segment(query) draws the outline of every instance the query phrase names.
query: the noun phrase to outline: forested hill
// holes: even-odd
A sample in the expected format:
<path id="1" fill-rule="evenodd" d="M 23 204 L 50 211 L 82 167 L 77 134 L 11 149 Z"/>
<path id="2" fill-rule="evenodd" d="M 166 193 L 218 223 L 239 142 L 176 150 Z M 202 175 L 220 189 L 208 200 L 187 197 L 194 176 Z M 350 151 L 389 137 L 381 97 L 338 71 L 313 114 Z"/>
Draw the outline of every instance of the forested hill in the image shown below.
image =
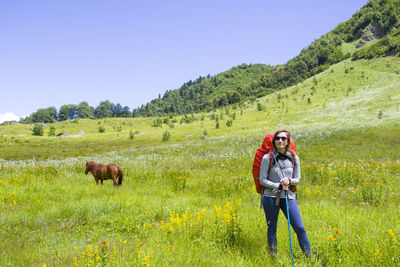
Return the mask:
<path id="1" fill-rule="evenodd" d="M 370 0 L 346 22 L 340 24 L 334 29 L 313 42 L 307 47 L 302 50 L 300 54 L 283 65 L 273 66 L 258 64 L 251 65 L 243 64 L 227 71 L 214 76 L 200 77 L 194 81 L 185 82 L 179 89 L 168 91 L 162 96 L 133 111 L 133 116 L 161 116 L 169 114 L 184 114 L 212 109 L 256 98 L 297 83 L 327 69 L 331 65 L 350 57 L 354 60 L 392 55 L 400 53 L 400 31 L 399 27 L 400 7 L 400 0 Z"/>
<path id="2" fill-rule="evenodd" d="M 196 80 L 187 82 L 178 89 L 165 92 L 163 96 L 153 100 L 149 103 L 133 111 L 133 116 L 154 116 L 168 114 L 184 114 L 191 113 L 228 105 L 228 104 L 237 103 L 244 99 L 260 97 L 266 94 L 264 88 L 260 88 L 257 82 L 266 73 L 272 73 L 275 68 L 270 66 L 261 64 L 242 64 L 227 71 L 214 76 L 200 77 Z"/>

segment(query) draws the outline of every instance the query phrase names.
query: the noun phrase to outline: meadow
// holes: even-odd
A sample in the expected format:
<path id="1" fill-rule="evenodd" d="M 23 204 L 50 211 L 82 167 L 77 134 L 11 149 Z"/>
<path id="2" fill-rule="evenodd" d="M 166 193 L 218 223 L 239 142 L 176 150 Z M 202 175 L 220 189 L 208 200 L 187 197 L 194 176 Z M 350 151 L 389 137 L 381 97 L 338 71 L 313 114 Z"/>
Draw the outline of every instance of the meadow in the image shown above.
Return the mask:
<path id="1" fill-rule="evenodd" d="M 302 181 L 298 188 L 298 202 L 314 255 L 310 260 L 304 257 L 293 235 L 294 257 L 297 266 L 395 266 L 400 264 L 399 224 L 400 126 L 400 61 L 397 57 L 365 61 L 345 61 L 306 81 L 255 101 L 208 113 L 177 117 L 172 126 L 153 127 L 155 118 L 142 118 L 69 121 L 55 124 L 57 132 L 70 132 L 70 137 L 54 137 L 44 136 L 32 136 L 28 125 L 4 125 L 0 127 L 0 266 L 228 266 L 290 266 L 291 262 L 287 222 L 281 212 L 278 223 L 278 256 L 273 260 L 268 253 L 266 225 L 263 211 L 259 207 L 260 196 L 255 192 L 251 169 L 256 149 L 260 146 L 265 134 L 283 128 L 290 130 L 294 137 L 301 162 Z M 96 186 L 92 176 L 84 174 L 86 160 L 119 164 L 125 173 L 122 187 L 114 187 L 108 179 L 103 186 Z M 171 138 L 163 143 L 162 136 L 168 130 Z M 97 131 L 100 126 L 106 127 L 104 134 Z M 232 126 L 225 125 L 228 120 L 232 121 Z M 221 127 L 216 128 L 217 119 Z M 78 131 L 85 131 L 80 137 Z"/>

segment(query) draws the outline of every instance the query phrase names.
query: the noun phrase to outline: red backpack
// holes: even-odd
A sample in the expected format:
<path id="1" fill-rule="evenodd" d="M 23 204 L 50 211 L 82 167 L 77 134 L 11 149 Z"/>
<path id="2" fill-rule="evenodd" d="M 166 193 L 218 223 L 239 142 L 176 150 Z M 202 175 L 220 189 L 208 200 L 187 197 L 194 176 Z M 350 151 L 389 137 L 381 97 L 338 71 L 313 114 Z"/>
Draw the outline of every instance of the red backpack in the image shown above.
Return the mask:
<path id="1" fill-rule="evenodd" d="M 253 164 L 252 171 L 254 182 L 255 182 L 256 190 L 259 194 L 262 194 L 263 190 L 264 187 L 260 184 L 259 178 L 260 174 L 260 167 L 263 156 L 275 147 L 273 147 L 273 142 L 274 134 L 269 134 L 267 135 L 266 135 L 262 144 L 258 149 L 256 152 L 255 157 Z M 296 155 L 296 147 L 294 141 L 292 137 L 290 137 L 290 148 Z M 273 164 L 274 159 L 273 154 L 272 156 L 270 152 L 270 162 L 268 171 L 268 173 L 271 168 Z M 292 186 L 291 185 L 291 190 L 294 191 L 296 187 Z"/>

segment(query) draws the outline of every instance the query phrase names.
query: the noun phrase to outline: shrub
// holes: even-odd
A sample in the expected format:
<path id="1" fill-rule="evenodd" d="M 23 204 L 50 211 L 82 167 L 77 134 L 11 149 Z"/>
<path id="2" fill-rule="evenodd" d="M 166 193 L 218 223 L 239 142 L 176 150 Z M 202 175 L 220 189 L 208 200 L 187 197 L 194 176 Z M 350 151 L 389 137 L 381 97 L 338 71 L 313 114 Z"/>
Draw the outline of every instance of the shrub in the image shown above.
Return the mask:
<path id="1" fill-rule="evenodd" d="M 105 127 L 101 126 L 99 126 L 98 131 L 100 133 L 104 133 L 105 131 Z"/>
<path id="2" fill-rule="evenodd" d="M 134 134 L 135 134 L 132 129 L 131 131 L 130 129 L 129 138 L 130 139 L 134 139 Z"/>
<path id="3" fill-rule="evenodd" d="M 382 119 L 383 115 L 383 113 L 381 109 L 378 114 L 378 119 Z"/>
<path id="4" fill-rule="evenodd" d="M 191 124 L 194 120 L 198 120 L 193 116 L 193 113 L 191 117 L 190 115 L 190 117 L 185 114 L 184 117 L 181 118 L 180 124 L 186 123 L 187 124 Z"/>
<path id="5" fill-rule="evenodd" d="M 165 142 L 169 140 L 171 135 L 169 131 L 165 131 L 163 134 L 162 141 Z"/>
<path id="6" fill-rule="evenodd" d="M 157 118 L 153 120 L 152 127 L 162 127 L 163 119 L 161 118 Z"/>
<path id="7" fill-rule="evenodd" d="M 352 90 L 352 88 L 350 85 L 347 89 L 346 96 L 348 96 Z"/>
<path id="8" fill-rule="evenodd" d="M 43 136 L 44 131 L 42 126 L 39 124 L 35 124 L 32 130 L 33 131 L 33 135 L 38 136 Z"/>
<path id="9" fill-rule="evenodd" d="M 385 199 L 387 198 L 387 196 L 384 192 L 384 190 L 382 184 L 378 184 L 374 182 L 364 182 L 362 185 L 357 188 L 358 189 L 356 195 L 357 200 L 361 203 L 376 206 L 380 203 Z"/>
<path id="10" fill-rule="evenodd" d="M 49 130 L 48 136 L 55 136 L 55 132 L 56 128 L 53 126 L 51 126 Z"/>

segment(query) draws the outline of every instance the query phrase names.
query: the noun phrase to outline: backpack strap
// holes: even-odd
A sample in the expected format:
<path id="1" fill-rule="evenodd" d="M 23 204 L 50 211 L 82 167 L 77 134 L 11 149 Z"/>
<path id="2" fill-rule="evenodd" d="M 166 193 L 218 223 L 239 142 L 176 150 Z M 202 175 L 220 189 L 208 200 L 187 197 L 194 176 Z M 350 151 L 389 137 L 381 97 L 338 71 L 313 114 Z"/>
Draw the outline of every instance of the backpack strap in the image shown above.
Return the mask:
<path id="1" fill-rule="evenodd" d="M 297 189 L 296 185 L 290 185 L 289 187 L 292 192 L 295 193 L 295 197 L 296 201 L 298 199 L 297 194 Z M 295 160 L 295 155 L 293 155 L 292 158 L 292 163 L 293 167 L 292 178 L 294 178 L 294 174 Z"/>
<path id="2" fill-rule="evenodd" d="M 269 163 L 268 174 L 268 176 L 272 167 L 275 163 L 275 159 L 274 155 L 272 151 L 270 151 L 269 154 L 269 160 L 270 158 Z"/>
<path id="3" fill-rule="evenodd" d="M 268 175 L 269 176 L 270 171 L 275 162 L 273 152 L 271 151 L 269 151 L 269 160 L 268 173 L 267 171 Z M 263 195 L 264 187 L 262 187 L 261 191 L 261 195 Z"/>
<path id="4" fill-rule="evenodd" d="M 270 172 L 270 171 L 272 167 L 274 164 L 274 156 L 272 151 L 269 151 L 269 160 L 268 173 L 268 177 Z M 260 208 L 262 208 L 262 199 L 264 194 L 264 190 L 265 188 L 266 187 L 262 186 L 260 196 L 261 196 L 260 203 Z"/>

